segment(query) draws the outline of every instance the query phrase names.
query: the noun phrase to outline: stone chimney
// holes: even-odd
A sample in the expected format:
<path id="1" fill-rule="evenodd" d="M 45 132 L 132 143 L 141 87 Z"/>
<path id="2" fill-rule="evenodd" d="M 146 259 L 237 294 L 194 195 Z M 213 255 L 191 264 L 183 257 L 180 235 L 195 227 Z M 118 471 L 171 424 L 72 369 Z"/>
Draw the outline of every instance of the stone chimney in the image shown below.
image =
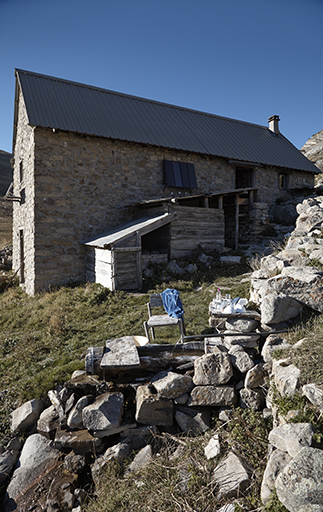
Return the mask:
<path id="1" fill-rule="evenodd" d="M 279 122 L 280 120 L 278 115 L 274 115 L 268 118 L 269 125 L 269 128 L 273 133 L 278 134 L 280 133 L 279 128 Z"/>

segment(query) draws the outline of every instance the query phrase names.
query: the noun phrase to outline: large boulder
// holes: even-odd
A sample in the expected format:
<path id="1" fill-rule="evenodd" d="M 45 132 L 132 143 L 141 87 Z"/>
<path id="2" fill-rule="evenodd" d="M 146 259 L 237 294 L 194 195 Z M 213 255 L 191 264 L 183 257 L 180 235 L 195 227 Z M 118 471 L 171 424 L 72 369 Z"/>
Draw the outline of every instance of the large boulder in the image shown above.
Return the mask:
<path id="1" fill-rule="evenodd" d="M 307 306 L 318 312 L 323 312 L 323 273 L 317 269 L 304 266 L 306 267 L 285 267 L 280 275 L 274 277 L 268 280 L 266 288 L 264 293 L 263 298 L 271 294 L 278 296 L 286 296 L 294 299 L 302 304 Z"/>
<path id="2" fill-rule="evenodd" d="M 278 498 L 289 512 L 298 512 L 302 511 L 315 512 L 323 511 L 323 450 L 307 447 L 303 447 L 297 454 L 283 469 L 279 474 L 275 482 L 275 486 Z"/>
<path id="3" fill-rule="evenodd" d="M 261 313 L 262 323 L 266 325 L 275 324 L 289 320 L 298 316 L 303 308 L 302 304 L 293 298 L 288 296 L 283 295 L 274 293 L 266 293 L 266 300 L 263 300 L 261 306 Z"/>
<path id="4" fill-rule="evenodd" d="M 51 442 L 39 434 L 34 434 L 27 439 L 20 456 L 17 469 L 15 471 L 7 489 L 4 505 L 4 511 L 9 512 L 16 510 L 26 510 L 20 505 L 24 500 L 24 494 L 33 487 L 52 470 L 59 465 L 60 452 L 52 447 Z"/>

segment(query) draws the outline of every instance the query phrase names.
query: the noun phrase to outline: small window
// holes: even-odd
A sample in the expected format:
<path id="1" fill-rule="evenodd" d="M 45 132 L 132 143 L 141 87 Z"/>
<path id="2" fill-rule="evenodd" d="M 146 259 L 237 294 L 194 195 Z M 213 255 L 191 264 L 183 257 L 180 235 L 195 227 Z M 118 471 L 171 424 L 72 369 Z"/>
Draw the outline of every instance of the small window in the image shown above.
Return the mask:
<path id="1" fill-rule="evenodd" d="M 21 160 L 19 166 L 20 184 L 23 180 L 23 176 L 24 178 L 23 173 L 24 175 L 23 170 L 23 163 Z"/>
<path id="2" fill-rule="evenodd" d="M 20 203 L 21 205 L 24 204 L 26 199 L 25 188 L 23 188 L 20 193 Z"/>
<path id="3" fill-rule="evenodd" d="M 253 178 L 253 169 L 249 168 L 239 167 L 236 168 L 235 179 L 235 188 L 238 189 L 252 188 Z"/>
<path id="4" fill-rule="evenodd" d="M 288 175 L 284 174 L 280 174 L 279 177 L 279 188 L 283 189 L 287 189 L 288 187 Z"/>
<path id="5" fill-rule="evenodd" d="M 194 164 L 164 160 L 164 176 L 166 185 L 171 187 L 175 187 L 192 189 L 196 189 L 197 187 Z"/>

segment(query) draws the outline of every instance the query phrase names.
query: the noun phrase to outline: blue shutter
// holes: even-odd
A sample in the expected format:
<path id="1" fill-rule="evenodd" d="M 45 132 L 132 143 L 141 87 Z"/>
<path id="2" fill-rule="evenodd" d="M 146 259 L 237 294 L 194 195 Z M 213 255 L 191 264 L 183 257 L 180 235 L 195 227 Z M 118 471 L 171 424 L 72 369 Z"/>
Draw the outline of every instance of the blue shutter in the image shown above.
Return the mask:
<path id="1" fill-rule="evenodd" d="M 164 160 L 164 176 L 165 184 L 170 187 L 187 188 L 197 188 L 194 164 Z"/>

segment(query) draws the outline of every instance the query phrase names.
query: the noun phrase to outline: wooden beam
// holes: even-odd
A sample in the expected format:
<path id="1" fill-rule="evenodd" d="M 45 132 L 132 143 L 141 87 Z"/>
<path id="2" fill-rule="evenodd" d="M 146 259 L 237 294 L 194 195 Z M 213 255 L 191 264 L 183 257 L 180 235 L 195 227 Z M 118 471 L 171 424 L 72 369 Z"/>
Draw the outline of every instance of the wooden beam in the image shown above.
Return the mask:
<path id="1" fill-rule="evenodd" d="M 111 251 L 116 253 L 127 252 L 139 252 L 141 249 L 141 247 L 136 246 L 134 247 L 113 247 L 112 246 Z"/>

